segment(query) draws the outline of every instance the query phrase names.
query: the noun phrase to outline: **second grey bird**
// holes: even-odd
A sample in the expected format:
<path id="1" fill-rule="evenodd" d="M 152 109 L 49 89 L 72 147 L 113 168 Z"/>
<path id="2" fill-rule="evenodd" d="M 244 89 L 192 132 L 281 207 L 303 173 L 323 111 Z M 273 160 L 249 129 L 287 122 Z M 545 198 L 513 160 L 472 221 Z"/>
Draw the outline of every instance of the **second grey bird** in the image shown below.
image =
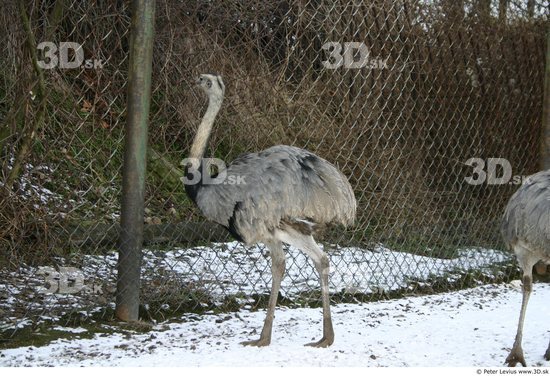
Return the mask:
<path id="1" fill-rule="evenodd" d="M 501 227 L 501 231 L 505 242 L 514 251 L 523 273 L 522 280 L 522 287 L 523 295 L 517 332 L 513 346 L 506 360 L 507 365 L 512 367 L 519 363 L 526 367 L 522 346 L 522 333 L 528 301 L 532 290 L 532 272 L 534 265 L 539 261 L 550 265 L 550 169 L 535 174 L 529 177 L 510 199 L 505 210 Z M 550 343 L 545 354 L 545 359 L 550 361 Z"/>
<path id="2" fill-rule="evenodd" d="M 196 82 L 209 98 L 208 108 L 199 126 L 186 164 L 184 181 L 186 192 L 207 218 L 227 228 L 236 239 L 247 244 L 263 243 L 269 248 L 272 261 L 272 285 L 265 322 L 259 339 L 242 343 L 246 345 L 265 346 L 270 344 L 275 307 L 285 267 L 283 243 L 291 245 L 303 251 L 312 259 L 320 278 L 323 309 L 323 337 L 318 341 L 307 345 L 318 347 L 330 346 L 335 339 L 330 312 L 328 288 L 329 260 L 312 237 L 320 226 L 333 223 L 347 226 L 354 222 L 356 211 L 356 202 L 353 191 L 346 177 L 332 164 L 310 152 L 296 147 L 281 145 L 272 147 L 257 153 L 241 155 L 216 176 L 216 184 L 208 184 L 204 179 L 195 179 L 207 160 L 203 158 L 215 118 L 219 111 L 224 97 L 225 87 L 220 76 L 203 73 Z"/>

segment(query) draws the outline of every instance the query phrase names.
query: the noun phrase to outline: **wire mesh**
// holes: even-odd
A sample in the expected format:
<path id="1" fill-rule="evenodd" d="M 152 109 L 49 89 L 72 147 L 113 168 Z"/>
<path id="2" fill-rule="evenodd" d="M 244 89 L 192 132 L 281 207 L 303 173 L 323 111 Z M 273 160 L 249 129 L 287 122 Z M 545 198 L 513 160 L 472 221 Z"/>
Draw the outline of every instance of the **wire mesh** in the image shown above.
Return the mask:
<path id="1" fill-rule="evenodd" d="M 153 65 L 153 86 L 149 138 L 141 292 L 143 319 L 162 320 L 184 312 L 261 306 L 270 287 L 270 262 L 265 247 L 247 247 L 231 240 L 223 229 L 205 221 L 184 193 L 180 162 L 187 154 L 207 101 L 193 85 L 199 73 L 216 72 L 222 75 L 228 90 L 211 138 L 209 154 L 229 162 L 239 155 L 282 143 L 306 148 L 335 164 L 349 178 L 358 202 L 357 222 L 352 228 L 327 230 L 319 240 L 331 258 L 330 284 L 333 301 L 352 301 L 463 288 L 478 283 L 504 281 L 517 276 L 517 267 L 501 242 L 498 227 L 504 205 L 523 177 L 538 170 L 548 1 L 528 2 L 379 0 L 366 2 L 310 0 L 161 1 L 157 3 Z M 4 343 L 14 345 L 18 333 L 32 332 L 46 323 L 78 324 L 112 316 L 115 291 L 129 44 L 130 10 L 125 2 L 51 0 L 1 3 L 0 144 L 2 176 L 0 203 L 0 326 Z M 287 249 L 287 269 L 282 288 L 283 304 L 317 305 L 321 294 L 313 265 L 299 250 Z M 54 65 L 45 69 L 33 65 L 33 49 L 37 60 Z M 67 41 L 81 46 L 81 52 L 66 46 Z M 38 47 L 48 41 L 53 50 Z"/>

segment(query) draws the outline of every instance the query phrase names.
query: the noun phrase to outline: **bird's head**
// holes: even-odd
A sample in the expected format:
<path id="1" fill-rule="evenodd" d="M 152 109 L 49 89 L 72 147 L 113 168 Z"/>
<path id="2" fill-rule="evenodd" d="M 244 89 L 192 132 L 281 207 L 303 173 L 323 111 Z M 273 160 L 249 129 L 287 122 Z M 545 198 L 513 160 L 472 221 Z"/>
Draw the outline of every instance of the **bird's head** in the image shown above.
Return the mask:
<path id="1" fill-rule="evenodd" d="M 196 79 L 196 84 L 204 91 L 211 100 L 222 100 L 225 92 L 225 86 L 220 75 L 212 74 L 201 74 L 197 80 Z"/>

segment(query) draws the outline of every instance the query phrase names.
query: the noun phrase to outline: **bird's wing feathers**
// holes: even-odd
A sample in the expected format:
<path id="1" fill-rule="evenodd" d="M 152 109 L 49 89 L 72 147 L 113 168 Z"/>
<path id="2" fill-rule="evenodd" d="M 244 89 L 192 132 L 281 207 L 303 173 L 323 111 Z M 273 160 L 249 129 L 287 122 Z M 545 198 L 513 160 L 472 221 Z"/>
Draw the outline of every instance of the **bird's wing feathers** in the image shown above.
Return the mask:
<path id="1" fill-rule="evenodd" d="M 204 186 L 197 196 L 197 204 L 206 217 L 228 228 L 247 243 L 256 242 L 279 226 L 282 221 L 301 221 L 305 224 L 310 223 L 317 223 L 321 224 L 334 222 L 346 225 L 353 223 L 356 209 L 355 197 L 347 179 L 332 165 L 323 159 L 303 149 L 282 145 L 273 147 L 260 152 L 241 156 L 228 166 L 224 184 Z"/>

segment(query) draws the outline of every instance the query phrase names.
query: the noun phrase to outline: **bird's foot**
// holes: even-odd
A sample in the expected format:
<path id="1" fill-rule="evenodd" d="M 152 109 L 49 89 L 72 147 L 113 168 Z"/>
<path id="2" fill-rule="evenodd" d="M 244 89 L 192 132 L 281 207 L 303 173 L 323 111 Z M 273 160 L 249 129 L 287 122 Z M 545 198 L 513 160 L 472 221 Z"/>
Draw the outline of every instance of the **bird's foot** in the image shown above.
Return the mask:
<path id="1" fill-rule="evenodd" d="M 505 364 L 509 367 L 514 367 L 519 363 L 521 363 L 523 367 L 526 367 L 526 363 L 524 357 L 523 352 L 521 348 L 519 349 L 513 348 L 508 356 L 505 361 Z"/>
<path id="2" fill-rule="evenodd" d="M 323 337 L 320 341 L 305 344 L 305 346 L 307 346 L 319 348 L 325 348 L 331 346 L 334 341 L 334 337 L 328 338 L 324 336 Z"/>
<path id="3" fill-rule="evenodd" d="M 249 346 L 262 347 L 270 345 L 270 339 L 268 338 L 264 338 L 260 337 L 258 340 L 254 340 L 244 341 L 240 343 L 241 345 L 245 346 Z"/>

